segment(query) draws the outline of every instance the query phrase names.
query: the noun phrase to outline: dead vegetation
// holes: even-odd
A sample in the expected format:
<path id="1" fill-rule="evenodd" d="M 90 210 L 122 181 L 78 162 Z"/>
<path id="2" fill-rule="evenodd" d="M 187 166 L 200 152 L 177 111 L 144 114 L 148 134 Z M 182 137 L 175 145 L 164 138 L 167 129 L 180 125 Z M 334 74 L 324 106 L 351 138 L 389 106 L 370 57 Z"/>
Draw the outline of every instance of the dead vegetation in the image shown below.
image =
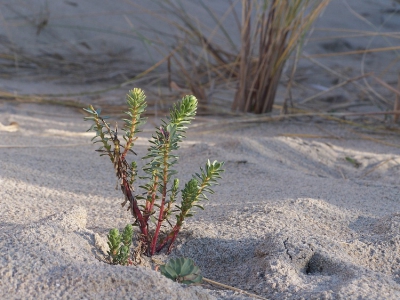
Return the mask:
<path id="1" fill-rule="evenodd" d="M 176 98 L 191 92 L 199 99 L 200 113 L 218 114 L 252 120 L 254 116 L 242 115 L 242 112 L 264 114 L 272 111 L 272 116 L 291 117 L 331 115 L 338 119 L 363 120 L 371 123 L 383 121 L 386 125 L 399 119 L 398 80 L 392 82 L 387 80 L 396 68 L 398 47 L 396 43 L 399 36 L 397 32 L 384 32 L 381 27 L 373 26 L 364 20 L 371 30 L 360 30 L 333 28 L 317 28 L 325 35 L 314 38 L 309 35 L 313 23 L 330 1 L 242 1 L 236 0 L 228 1 L 223 11 L 216 11 L 203 0 L 197 2 L 196 10 L 187 9 L 187 1 L 166 1 L 152 0 L 158 9 L 153 11 L 128 0 L 134 11 L 141 15 L 141 26 L 127 32 L 113 28 L 103 33 L 109 35 L 123 35 L 151 46 L 161 57 L 151 65 L 137 64 L 127 49 L 107 54 L 103 57 L 91 57 L 69 43 L 76 61 L 49 48 L 48 52 L 38 56 L 27 53 L 6 38 L 1 39 L 0 58 L 1 78 L 35 79 L 54 82 L 58 84 L 90 84 L 96 88 L 76 90 L 76 92 L 31 94 L 18 93 L 2 88 L 0 98 L 7 101 L 48 103 L 77 106 L 87 103 L 86 98 L 93 103 L 99 103 L 106 109 L 118 111 L 119 103 L 113 102 L 110 92 L 116 94 L 131 84 L 149 89 L 150 112 L 156 114 L 160 111 L 165 111 Z M 360 75 L 333 67 L 327 60 L 333 57 L 358 57 L 362 66 Z M 51 12 L 44 7 L 36 18 L 26 17 L 25 21 L 35 27 L 38 36 L 45 34 L 51 22 L 38 22 L 51 18 Z M 373 53 L 395 53 L 394 59 L 377 70 L 368 70 L 368 57 Z M 339 43 L 340 48 L 334 47 L 319 53 L 301 52 L 302 46 L 311 43 Z M 361 49 L 353 47 L 352 43 L 340 42 L 365 38 L 372 40 Z M 332 85 L 310 84 L 312 78 L 331 77 Z M 146 23 L 146 16 L 164 22 L 166 28 Z M 301 63 L 307 60 L 314 74 L 306 77 Z M 387 43 L 374 48 L 372 41 L 379 38 Z M 352 11 L 348 1 L 343 1 L 355 18 L 365 18 Z M 89 41 L 79 41 L 83 48 L 90 48 Z M 374 107 L 365 112 L 356 109 L 364 106 Z M 383 13 L 395 15 L 397 11 Z M 199 16 L 207 16 L 207 22 Z M 14 27 L 11 21 L 6 24 Z"/>

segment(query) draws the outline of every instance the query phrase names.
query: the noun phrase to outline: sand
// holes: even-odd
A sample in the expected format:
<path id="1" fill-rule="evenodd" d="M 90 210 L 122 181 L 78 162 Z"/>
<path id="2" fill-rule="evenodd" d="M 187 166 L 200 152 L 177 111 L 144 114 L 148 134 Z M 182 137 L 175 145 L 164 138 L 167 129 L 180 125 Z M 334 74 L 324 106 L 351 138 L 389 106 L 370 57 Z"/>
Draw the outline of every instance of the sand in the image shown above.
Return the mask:
<path id="1" fill-rule="evenodd" d="M 361 131 L 350 126 L 320 118 L 301 118 L 271 122 L 231 122 L 232 118 L 211 115 L 197 117 L 180 150 L 178 172 L 183 183 L 208 160 L 225 161 L 225 174 L 204 209 L 188 220 L 170 256 L 156 255 L 159 260 L 183 256 L 194 259 L 205 277 L 269 299 L 400 299 L 400 136 L 387 130 L 383 135 L 367 129 Z M 165 278 L 152 269 L 139 266 L 124 267 L 107 264 L 104 245 L 108 231 L 115 227 L 121 229 L 132 220 L 128 212 L 121 208 L 121 192 L 114 190 L 116 177 L 109 161 L 95 152 L 96 146 L 90 143 L 91 133 L 85 132 L 89 125 L 78 110 L 59 106 L 32 104 L 0 100 L 0 299 L 253 299 L 243 294 L 207 284 L 195 287 L 181 285 Z M 109 7 L 105 1 L 97 3 L 95 11 L 88 15 L 88 8 L 75 1 L 53 1 L 30 7 L 27 3 L 13 10 L 12 1 L 3 1 L 0 37 L 39 57 L 51 47 L 55 64 L 59 67 L 57 55 L 61 55 L 68 65 L 71 58 L 84 59 L 91 57 L 88 70 L 62 69 L 66 75 L 53 80 L 52 69 L 42 72 L 22 66 L 0 78 L 0 89 L 17 94 L 32 93 L 67 93 L 100 89 L 132 75 L 130 56 L 142 52 L 140 43 L 130 49 L 131 41 L 114 33 L 112 39 L 103 31 L 119 27 L 124 32 L 131 28 L 124 15 L 133 20 L 128 1 L 119 1 L 121 5 Z M 394 9 L 399 8 L 392 1 L 332 0 L 305 47 L 305 55 L 357 50 L 361 47 L 387 46 L 387 40 L 365 36 L 355 38 L 329 37 L 322 28 L 340 27 L 363 30 L 395 31 L 400 24 Z M 305 101 L 321 108 L 334 107 L 336 111 L 378 111 L 379 94 L 393 102 L 393 95 L 381 86 L 375 86 L 375 93 L 366 95 L 354 85 L 345 85 L 311 100 L 307 98 L 336 84 L 337 76 L 304 58 L 299 63 L 296 80 L 303 85 L 293 87 L 293 100 L 297 105 Z M 396 55 L 387 51 L 365 55 L 352 55 L 329 57 L 318 61 L 332 70 L 350 78 L 372 70 L 381 72 L 381 78 L 394 85 L 397 79 L 397 70 L 383 70 Z M 78 101 L 97 104 L 122 103 L 130 84 L 103 96 L 80 97 Z M 145 154 L 152 129 L 160 120 L 151 115 L 135 147 L 139 158 Z M 111 79 L 104 84 L 91 77 L 94 69 Z M 37 34 L 38 21 L 47 16 L 47 8 L 50 15 L 50 22 Z M 100 35 L 81 29 L 91 24 L 99 29 Z M 281 103 L 285 93 L 281 85 L 276 102 Z M 102 17 L 116 7 L 116 11 L 109 15 L 109 23 Z M 146 58 L 140 57 L 140 67 L 146 68 Z M 23 19 L 19 16 L 31 13 L 34 18 Z M 82 18 L 79 29 L 73 26 Z M 351 163 L 348 158 L 354 159 L 358 164 Z M 360 14 L 355 15 L 348 5 Z"/>
<path id="2" fill-rule="evenodd" d="M 198 118 L 179 152 L 181 178 L 186 179 L 209 159 L 226 161 L 226 173 L 205 208 L 188 221 L 171 255 L 190 257 L 199 265 L 205 277 L 272 299 L 397 299 L 400 295 L 399 258 L 400 208 L 399 173 L 400 153 L 398 148 L 353 138 L 347 128 L 332 124 L 320 124 L 291 121 L 274 123 L 223 125 L 224 119 Z M 235 299 L 231 292 L 185 287 L 161 277 L 159 273 L 146 268 L 113 266 L 100 261 L 105 258 L 98 244 L 111 227 L 122 228 L 131 218 L 120 206 L 121 196 L 114 188 L 115 181 L 112 167 L 106 159 L 98 156 L 84 131 L 89 125 L 82 120 L 83 115 L 65 108 L 21 104 L 16 107 L 16 113 L 8 113 L 0 106 L 2 120 L 18 122 L 19 130 L 15 132 L 0 132 L 1 175 L 0 179 L 1 273 L 0 299 L 9 299 L 45 297 L 67 298 L 198 299 Z M 151 129 L 150 123 L 141 135 L 135 151 L 144 154 Z M 400 137 L 390 136 L 385 139 L 386 143 L 400 144 Z M 322 138 L 290 137 L 301 133 L 313 134 Z M 361 164 L 358 168 L 345 160 L 351 156 Z M 339 138 L 326 138 L 326 131 Z"/>

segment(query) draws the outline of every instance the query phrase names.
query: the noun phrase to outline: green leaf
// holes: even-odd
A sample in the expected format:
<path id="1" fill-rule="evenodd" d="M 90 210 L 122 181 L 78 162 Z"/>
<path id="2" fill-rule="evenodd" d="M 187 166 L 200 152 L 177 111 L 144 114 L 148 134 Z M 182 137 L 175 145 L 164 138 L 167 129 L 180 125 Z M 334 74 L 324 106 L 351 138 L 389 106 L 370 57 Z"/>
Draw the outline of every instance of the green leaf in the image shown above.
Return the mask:
<path id="1" fill-rule="evenodd" d="M 177 277 L 170 274 L 167 270 L 165 265 L 161 265 L 163 266 L 160 266 L 160 272 L 166 277 L 174 281 L 176 281 L 176 279 Z"/>
<path id="2" fill-rule="evenodd" d="M 165 266 L 165 270 L 172 278 L 176 279 L 178 276 L 177 272 L 174 270 L 173 266 L 169 265 L 167 265 Z"/>
<path id="3" fill-rule="evenodd" d="M 96 118 L 94 117 L 84 117 L 84 121 L 92 120 L 96 120 Z"/>
<path id="4" fill-rule="evenodd" d="M 116 264 L 117 262 L 118 264 L 118 259 L 119 249 L 121 241 L 121 237 L 118 230 L 114 228 L 109 231 L 109 235 L 107 236 L 108 240 L 107 245 L 108 243 L 109 249 L 109 250 L 107 254 L 110 256 L 112 263 Z"/>
<path id="5" fill-rule="evenodd" d="M 119 250 L 118 256 L 117 259 L 117 263 L 122 264 L 120 265 L 125 265 L 127 264 L 130 253 L 129 246 L 123 245 Z"/>
<path id="6" fill-rule="evenodd" d="M 180 275 L 181 273 L 184 276 L 189 274 L 193 271 L 194 265 L 189 259 L 186 259 L 186 260 L 182 258 L 181 263 L 182 263 Z"/>
<path id="7" fill-rule="evenodd" d="M 192 284 L 201 283 L 202 279 L 199 268 L 194 264 L 193 260 L 186 258 L 175 258 L 177 259 L 172 259 L 164 265 L 160 266 L 160 270 L 163 275 L 175 281 L 186 284 Z"/>
<path id="8" fill-rule="evenodd" d="M 121 238 L 121 240 L 124 245 L 128 247 L 131 245 L 133 236 L 133 228 L 131 224 L 128 224 L 124 229 Z"/>
<path id="9" fill-rule="evenodd" d="M 96 112 L 94 111 L 90 108 L 83 108 L 83 110 L 91 114 L 94 114 Z"/>

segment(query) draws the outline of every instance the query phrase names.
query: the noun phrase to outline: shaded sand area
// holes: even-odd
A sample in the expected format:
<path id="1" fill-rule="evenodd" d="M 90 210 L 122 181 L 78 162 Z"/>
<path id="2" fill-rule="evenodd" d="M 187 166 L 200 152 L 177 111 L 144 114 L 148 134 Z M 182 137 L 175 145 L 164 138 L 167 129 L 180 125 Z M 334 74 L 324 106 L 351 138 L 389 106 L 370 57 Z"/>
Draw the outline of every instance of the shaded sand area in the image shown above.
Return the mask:
<path id="1" fill-rule="evenodd" d="M 270 123 L 230 123 L 228 118 L 198 117 L 178 153 L 180 163 L 178 169 L 182 181 L 186 181 L 208 158 L 226 161 L 226 170 L 220 185 L 203 210 L 188 221 L 171 256 L 189 256 L 199 265 L 205 277 L 272 299 L 398 299 L 400 295 L 400 177 L 400 137 L 388 133 L 377 135 L 365 133 L 363 139 L 344 125 L 326 122 L 320 123 L 289 121 Z M 165 278 L 154 271 L 140 267 L 111 266 L 101 261 L 104 257 L 101 244 L 110 228 L 121 228 L 131 220 L 129 214 L 120 207 L 121 193 L 114 190 L 115 183 L 114 172 L 108 160 L 93 151 L 97 148 L 89 142 L 91 134 L 84 132 L 90 126 L 82 120 L 83 115 L 67 108 L 24 104 L 13 106 L 0 104 L 0 120 L 4 125 L 17 121 L 20 130 L 13 132 L 0 131 L 0 277 L 0 298 L 8 299 L 56 297 L 61 298 L 202 299 L 248 299 L 243 295 L 224 290 L 214 290 L 209 284 L 203 287 L 184 287 Z M 156 121 L 150 119 L 137 143 L 135 151 L 141 156 L 145 153 L 147 140 Z"/>

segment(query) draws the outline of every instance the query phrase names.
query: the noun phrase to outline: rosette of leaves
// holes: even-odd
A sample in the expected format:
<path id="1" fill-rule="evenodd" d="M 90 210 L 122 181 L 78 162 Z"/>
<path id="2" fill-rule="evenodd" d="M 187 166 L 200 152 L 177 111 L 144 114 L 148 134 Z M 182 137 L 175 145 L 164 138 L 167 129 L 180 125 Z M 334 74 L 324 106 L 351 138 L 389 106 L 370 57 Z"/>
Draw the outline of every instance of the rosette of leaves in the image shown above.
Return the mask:
<path id="1" fill-rule="evenodd" d="M 162 274 L 168 278 L 172 279 L 174 281 L 185 284 L 198 284 L 202 282 L 203 278 L 200 270 L 198 266 L 196 266 L 193 260 L 188 258 L 175 258 L 177 259 L 172 259 L 164 265 L 160 266 L 160 270 Z"/>
<path id="2" fill-rule="evenodd" d="M 129 223 L 124 229 L 122 235 L 120 235 L 119 230 L 114 228 L 109 231 L 108 239 L 107 243 L 110 249 L 108 252 L 108 254 L 110 257 L 112 264 L 116 264 L 127 265 L 130 253 L 130 247 L 132 243 L 133 233 L 133 226 Z"/>

